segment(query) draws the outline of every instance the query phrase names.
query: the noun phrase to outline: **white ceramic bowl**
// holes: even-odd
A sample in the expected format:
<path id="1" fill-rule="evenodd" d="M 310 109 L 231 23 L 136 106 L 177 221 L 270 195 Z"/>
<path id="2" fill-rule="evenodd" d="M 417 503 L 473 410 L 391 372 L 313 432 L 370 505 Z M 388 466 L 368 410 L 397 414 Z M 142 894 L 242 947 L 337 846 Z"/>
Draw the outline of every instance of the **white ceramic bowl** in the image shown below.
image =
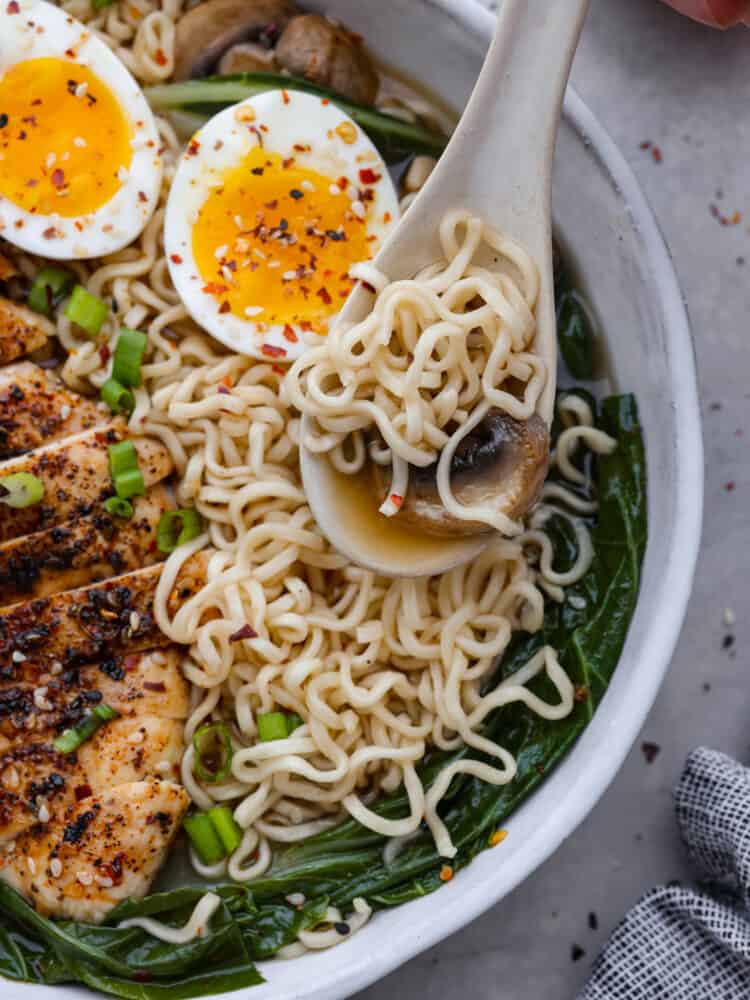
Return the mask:
<path id="1" fill-rule="evenodd" d="M 686 314 L 671 261 L 652 214 L 627 163 L 578 95 L 569 91 L 559 138 L 554 191 L 555 221 L 575 257 L 604 328 L 617 390 L 636 391 L 647 445 L 650 533 L 638 606 L 621 660 L 602 705 L 571 753 L 508 822 L 509 835 L 502 848 L 483 853 L 435 894 L 375 916 L 363 930 L 332 950 L 262 966 L 268 982 L 245 993 L 249 1000 L 336 1000 L 356 992 L 471 921 L 517 886 L 561 844 L 593 807 L 621 765 L 646 716 L 668 666 L 684 616 L 699 545 L 703 486 L 703 460 L 693 354 Z M 356 0 L 305 0 L 305 6 L 323 9 L 360 31 L 382 59 L 423 83 L 457 109 L 464 105 L 492 34 L 494 19 L 473 0 L 378 0 L 374 5 Z M 8 995 L 51 1000 L 48 988 L 4 985 Z M 92 996 L 68 987 L 66 995 Z"/>

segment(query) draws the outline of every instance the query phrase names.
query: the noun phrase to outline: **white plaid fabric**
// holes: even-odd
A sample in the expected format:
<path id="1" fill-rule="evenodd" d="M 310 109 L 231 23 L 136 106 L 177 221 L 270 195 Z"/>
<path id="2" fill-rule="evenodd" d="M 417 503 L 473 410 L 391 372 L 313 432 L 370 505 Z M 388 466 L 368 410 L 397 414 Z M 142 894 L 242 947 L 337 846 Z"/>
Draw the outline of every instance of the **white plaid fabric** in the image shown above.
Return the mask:
<path id="1" fill-rule="evenodd" d="M 690 755 L 674 793 L 679 827 L 700 881 L 713 883 L 710 893 L 678 887 L 655 888 L 640 900 L 613 933 L 578 1000 L 750 1000 L 750 770 L 718 752 L 699 747 Z"/>

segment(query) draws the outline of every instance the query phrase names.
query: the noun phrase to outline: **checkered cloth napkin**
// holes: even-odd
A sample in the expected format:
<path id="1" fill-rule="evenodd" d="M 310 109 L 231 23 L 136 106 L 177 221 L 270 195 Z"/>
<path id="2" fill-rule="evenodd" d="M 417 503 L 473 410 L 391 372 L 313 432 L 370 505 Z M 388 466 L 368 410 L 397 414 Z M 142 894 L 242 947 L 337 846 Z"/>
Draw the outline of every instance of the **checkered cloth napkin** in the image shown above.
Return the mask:
<path id="1" fill-rule="evenodd" d="M 720 752 L 699 748 L 690 755 L 674 793 L 678 824 L 700 882 L 712 883 L 705 893 L 679 887 L 655 888 L 640 900 L 614 932 L 577 1000 L 750 1000 L 750 770 Z"/>

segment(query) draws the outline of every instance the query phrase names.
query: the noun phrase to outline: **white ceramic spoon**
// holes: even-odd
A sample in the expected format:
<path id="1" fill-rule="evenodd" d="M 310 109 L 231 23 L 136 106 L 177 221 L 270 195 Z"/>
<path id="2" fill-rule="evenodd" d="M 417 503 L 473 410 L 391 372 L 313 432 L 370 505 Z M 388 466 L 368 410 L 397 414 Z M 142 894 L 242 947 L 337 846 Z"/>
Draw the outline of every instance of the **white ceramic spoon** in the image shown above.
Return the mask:
<path id="1" fill-rule="evenodd" d="M 447 211 L 460 208 L 478 215 L 494 227 L 522 243 L 540 268 L 541 286 L 536 314 L 537 328 L 534 349 L 547 363 L 549 377 L 537 410 L 549 425 L 553 415 L 557 350 L 551 246 L 550 198 L 553 152 L 564 92 L 589 0 L 504 0 L 495 36 L 468 105 L 446 149 L 428 181 L 373 263 L 392 279 L 408 278 L 440 257 L 438 224 Z M 326 456 L 301 448 L 301 469 L 307 498 L 318 524 L 333 545 L 355 563 L 390 576 L 423 576 L 443 572 L 476 556 L 489 542 L 491 534 L 452 539 L 429 537 L 380 514 L 374 491 L 359 479 L 336 473 Z M 359 321 L 371 310 L 372 296 L 360 287 L 348 298 L 339 320 L 350 324 Z M 304 442 L 307 421 L 305 417 L 301 437 Z"/>

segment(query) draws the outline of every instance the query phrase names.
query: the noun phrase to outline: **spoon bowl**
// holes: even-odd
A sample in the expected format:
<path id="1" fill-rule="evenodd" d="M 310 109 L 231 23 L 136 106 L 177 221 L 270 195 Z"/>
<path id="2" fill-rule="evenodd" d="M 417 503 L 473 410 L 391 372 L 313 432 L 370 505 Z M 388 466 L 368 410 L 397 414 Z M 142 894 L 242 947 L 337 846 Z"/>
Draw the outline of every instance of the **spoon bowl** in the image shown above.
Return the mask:
<path id="1" fill-rule="evenodd" d="M 533 350 L 544 360 L 548 375 L 536 412 L 550 426 L 554 408 L 557 350 L 551 241 L 551 179 L 553 152 L 565 88 L 589 0 L 504 0 L 492 45 L 465 112 L 437 166 L 373 263 L 392 280 L 409 278 L 441 257 L 438 235 L 439 222 L 448 211 L 460 208 L 484 219 L 489 225 L 522 244 L 535 261 L 541 275 Z M 301 432 L 301 470 L 306 493 L 316 521 L 334 546 L 359 565 L 389 576 L 425 576 L 444 572 L 475 557 L 494 536 L 493 532 L 452 539 L 428 536 L 381 514 L 371 485 L 337 472 L 326 456 L 304 447 L 310 419 L 303 416 Z M 355 324 L 372 310 L 372 294 L 359 284 L 348 299 L 336 322 Z"/>

